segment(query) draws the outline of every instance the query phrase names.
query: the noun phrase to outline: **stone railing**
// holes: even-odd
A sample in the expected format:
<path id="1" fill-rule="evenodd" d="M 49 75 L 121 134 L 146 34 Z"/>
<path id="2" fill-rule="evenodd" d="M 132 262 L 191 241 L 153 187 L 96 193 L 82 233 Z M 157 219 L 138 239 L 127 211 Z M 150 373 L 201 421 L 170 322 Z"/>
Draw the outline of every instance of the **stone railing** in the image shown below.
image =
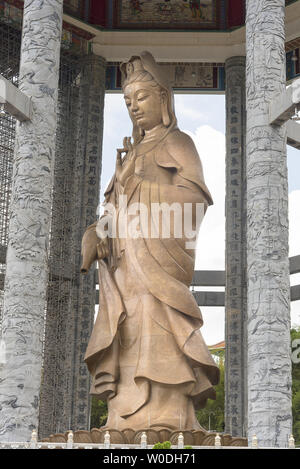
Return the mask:
<path id="1" fill-rule="evenodd" d="M 148 444 L 146 432 L 142 432 L 140 436 L 140 440 L 139 444 L 131 444 L 111 443 L 111 436 L 109 431 L 105 431 L 103 443 L 74 442 L 74 434 L 71 430 L 68 433 L 66 442 L 55 442 L 47 441 L 38 442 L 37 437 L 37 432 L 33 429 L 31 440 L 30 442 L 14 442 L 0 443 L 0 449 L 101 449 L 145 449 L 153 449 L 153 444 Z M 213 444 L 206 446 L 187 446 L 192 449 L 248 449 L 248 446 L 236 446 L 238 445 L 226 446 L 222 445 L 222 435 L 218 434 L 214 434 Z M 178 435 L 176 446 L 173 444 L 170 449 L 185 449 L 184 436 L 181 431 Z M 288 441 L 288 445 L 286 449 L 295 449 L 295 441 L 292 434 Z M 250 448 L 253 449 L 259 449 L 257 437 L 254 434 Z M 283 448 L 263 448 L 266 449 L 285 449 Z"/>

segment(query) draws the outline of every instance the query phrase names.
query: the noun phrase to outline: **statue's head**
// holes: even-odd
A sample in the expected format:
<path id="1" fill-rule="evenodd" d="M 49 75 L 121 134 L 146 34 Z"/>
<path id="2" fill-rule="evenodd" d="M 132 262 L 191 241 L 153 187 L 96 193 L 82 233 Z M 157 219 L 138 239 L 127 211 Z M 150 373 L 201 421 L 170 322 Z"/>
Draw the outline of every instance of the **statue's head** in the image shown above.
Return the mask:
<path id="1" fill-rule="evenodd" d="M 146 130 L 149 130 L 161 124 L 167 128 L 174 127 L 176 123 L 173 100 L 173 93 L 169 85 L 167 77 L 165 76 L 161 66 L 156 63 L 152 55 L 148 52 L 142 52 L 140 56 L 134 56 L 128 62 L 121 64 L 121 70 L 123 74 L 123 84 L 124 98 L 131 118 L 133 123 L 133 135 L 135 142 L 140 141 Z"/>

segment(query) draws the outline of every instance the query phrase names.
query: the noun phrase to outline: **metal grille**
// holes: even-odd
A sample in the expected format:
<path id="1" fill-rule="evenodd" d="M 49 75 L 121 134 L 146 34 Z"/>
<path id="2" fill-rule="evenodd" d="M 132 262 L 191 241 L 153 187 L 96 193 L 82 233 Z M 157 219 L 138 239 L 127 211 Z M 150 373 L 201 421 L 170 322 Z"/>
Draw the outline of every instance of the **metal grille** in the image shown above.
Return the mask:
<path id="1" fill-rule="evenodd" d="M 79 93 L 81 62 L 79 57 L 71 55 L 65 51 L 61 51 L 60 76 L 58 100 L 58 115 L 56 148 L 50 240 L 49 263 L 49 278 L 46 311 L 46 326 L 44 348 L 44 369 L 48 371 L 44 375 L 41 396 L 39 433 L 44 436 L 54 431 L 61 431 L 69 426 L 72 402 L 72 387 L 74 344 L 74 336 L 73 299 L 78 288 L 77 282 L 79 270 L 76 261 L 76 249 L 78 242 L 76 236 L 77 220 L 80 215 L 75 209 L 78 196 L 78 189 L 76 185 L 76 170 L 77 136 L 79 121 Z"/>
<path id="2" fill-rule="evenodd" d="M 2 315 L 4 282 L 6 266 L 5 266 L 8 237 L 9 207 L 11 194 L 12 176 L 12 170 L 14 150 L 15 126 L 16 120 L 4 111 L 0 111 L 0 325 Z M 18 81 L 19 61 L 20 55 L 21 33 L 8 24 L 0 22 L 0 74 L 12 82 L 17 85 Z"/>

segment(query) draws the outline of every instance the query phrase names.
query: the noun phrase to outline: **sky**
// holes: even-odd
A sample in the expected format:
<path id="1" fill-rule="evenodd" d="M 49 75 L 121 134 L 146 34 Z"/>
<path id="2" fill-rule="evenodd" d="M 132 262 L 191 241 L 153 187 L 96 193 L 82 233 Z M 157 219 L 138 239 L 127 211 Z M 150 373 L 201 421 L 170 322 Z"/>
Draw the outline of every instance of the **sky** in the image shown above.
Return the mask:
<path id="1" fill-rule="evenodd" d="M 200 270 L 225 270 L 225 95 L 199 95 L 175 94 L 175 109 L 179 128 L 192 137 L 198 150 L 203 166 L 205 179 L 214 201 L 214 205 L 209 208 L 201 225 L 197 247 L 195 269 Z M 101 186 L 101 202 L 103 198 L 103 193 L 114 171 L 116 156 L 116 148 L 122 147 L 123 137 L 131 135 L 132 127 L 127 111 L 122 94 L 107 94 L 105 98 L 103 152 Z M 289 185 L 290 256 L 300 255 L 300 218 L 299 214 L 300 200 L 300 151 L 287 145 Z M 224 308 L 201 307 L 204 323 L 201 331 L 207 344 L 212 345 L 224 340 L 225 317 Z M 300 325 L 300 301 L 291 303 L 291 325 Z M 300 274 L 291 275 L 291 285 L 300 284 Z M 202 290 L 224 290 L 224 288 L 206 287 Z"/>

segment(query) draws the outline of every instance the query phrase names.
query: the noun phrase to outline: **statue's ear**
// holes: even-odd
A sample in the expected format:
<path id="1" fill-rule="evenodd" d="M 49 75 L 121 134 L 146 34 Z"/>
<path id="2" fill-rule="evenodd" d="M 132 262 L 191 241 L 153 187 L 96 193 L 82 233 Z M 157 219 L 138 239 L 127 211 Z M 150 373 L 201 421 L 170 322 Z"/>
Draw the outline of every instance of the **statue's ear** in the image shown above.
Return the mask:
<path id="1" fill-rule="evenodd" d="M 171 123 L 171 122 L 168 109 L 168 102 L 167 93 L 164 91 L 162 91 L 161 94 L 161 99 L 162 117 L 163 123 L 165 127 L 169 127 Z"/>

